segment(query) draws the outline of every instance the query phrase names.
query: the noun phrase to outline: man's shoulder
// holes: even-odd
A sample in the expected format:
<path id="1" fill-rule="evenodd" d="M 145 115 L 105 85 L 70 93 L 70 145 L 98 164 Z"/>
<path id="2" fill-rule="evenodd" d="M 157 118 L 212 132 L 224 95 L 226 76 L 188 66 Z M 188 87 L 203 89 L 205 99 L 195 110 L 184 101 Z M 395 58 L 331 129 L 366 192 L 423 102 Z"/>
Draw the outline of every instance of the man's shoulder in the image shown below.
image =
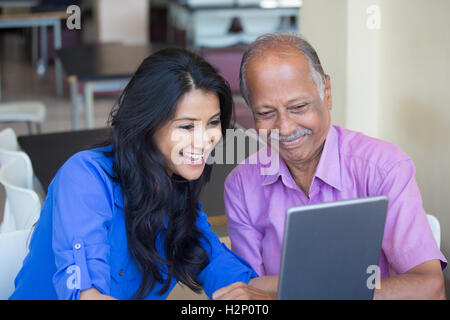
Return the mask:
<path id="1" fill-rule="evenodd" d="M 336 131 L 338 132 L 339 154 L 342 160 L 353 161 L 362 161 L 368 164 L 376 166 L 384 171 L 388 170 L 401 161 L 411 161 L 410 157 L 398 146 L 390 142 L 381 139 L 368 136 L 362 133 L 335 126 Z"/>

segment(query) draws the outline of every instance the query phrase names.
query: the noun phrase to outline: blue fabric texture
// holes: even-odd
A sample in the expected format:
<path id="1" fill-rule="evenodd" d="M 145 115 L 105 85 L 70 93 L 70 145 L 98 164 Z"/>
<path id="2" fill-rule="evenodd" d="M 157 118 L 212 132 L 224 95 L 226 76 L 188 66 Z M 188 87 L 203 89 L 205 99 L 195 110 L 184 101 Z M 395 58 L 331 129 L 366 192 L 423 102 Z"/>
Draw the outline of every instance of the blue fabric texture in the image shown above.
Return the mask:
<path id="1" fill-rule="evenodd" d="M 10 299 L 79 299 L 81 290 L 95 288 L 104 294 L 120 299 L 129 299 L 133 297 L 141 282 L 141 273 L 128 251 L 123 206 L 123 200 L 120 186 L 111 179 L 113 175 L 112 167 L 114 159 L 104 153 L 112 150 L 110 146 L 80 152 L 71 157 L 60 169 L 49 187 L 48 194 L 30 242 L 29 251 L 15 280 L 15 290 Z M 214 292 L 222 287 L 238 281 L 247 283 L 250 279 L 258 276 L 249 264 L 222 244 L 218 238 L 212 231 L 201 205 L 196 224 L 204 236 L 201 240 L 202 245 L 209 255 L 209 264 L 199 273 L 198 278 L 206 294 L 211 297 Z M 146 299 L 165 299 L 178 281 L 173 278 L 169 291 L 162 295 L 156 293 L 164 286 L 158 282 Z M 164 257 L 163 244 L 157 248 Z M 164 241 L 163 232 L 160 241 Z M 161 265 L 161 271 L 166 266 Z"/>

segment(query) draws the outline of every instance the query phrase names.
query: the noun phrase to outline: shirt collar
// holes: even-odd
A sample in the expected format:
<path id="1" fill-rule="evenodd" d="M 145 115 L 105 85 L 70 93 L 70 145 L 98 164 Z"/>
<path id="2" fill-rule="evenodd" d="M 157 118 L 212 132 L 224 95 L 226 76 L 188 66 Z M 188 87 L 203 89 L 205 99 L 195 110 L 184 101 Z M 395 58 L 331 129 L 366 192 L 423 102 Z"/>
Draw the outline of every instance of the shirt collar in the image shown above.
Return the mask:
<path id="1" fill-rule="evenodd" d="M 315 176 L 331 186 L 341 191 L 342 191 L 340 164 L 339 150 L 337 133 L 335 127 L 331 126 L 329 130 L 318 166 L 316 170 Z M 297 188 L 296 184 L 284 160 L 283 160 L 277 152 L 275 160 L 278 160 L 279 168 L 276 172 L 270 173 L 272 167 L 273 169 L 273 164 L 261 165 L 262 184 L 263 186 L 275 183 L 280 176 L 283 183 L 288 187 L 293 188 Z M 260 153 L 264 152 L 269 155 L 274 151 L 268 146 L 260 150 Z"/>
<path id="2" fill-rule="evenodd" d="M 341 172 L 339 148 L 338 134 L 335 127 L 331 126 L 329 130 L 318 166 L 316 169 L 315 177 L 319 178 L 326 183 L 342 192 Z"/>
<path id="3" fill-rule="evenodd" d="M 295 182 L 292 177 L 290 172 L 285 162 L 278 152 L 268 145 L 259 151 L 259 156 L 261 160 L 264 156 L 266 159 L 270 159 L 270 163 L 261 164 L 260 171 L 262 178 L 262 184 L 263 186 L 275 183 L 280 177 L 285 185 L 292 188 L 297 188 Z M 278 167 L 278 170 L 275 169 Z"/>

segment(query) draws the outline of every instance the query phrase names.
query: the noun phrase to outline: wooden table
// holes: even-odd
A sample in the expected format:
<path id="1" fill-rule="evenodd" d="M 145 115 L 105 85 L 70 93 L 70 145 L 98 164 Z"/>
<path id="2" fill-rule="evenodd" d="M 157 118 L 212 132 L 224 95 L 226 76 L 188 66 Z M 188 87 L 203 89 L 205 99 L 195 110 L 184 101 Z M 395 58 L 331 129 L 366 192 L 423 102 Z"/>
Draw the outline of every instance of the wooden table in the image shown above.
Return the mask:
<path id="1" fill-rule="evenodd" d="M 19 14 L 4 14 L 0 15 L 0 28 L 15 28 L 40 27 L 41 33 L 41 58 L 44 59 L 44 71 L 47 63 L 47 36 L 46 27 L 53 27 L 54 31 L 54 50 L 60 49 L 62 45 L 61 26 L 60 19 L 66 19 L 69 15 L 64 11 L 51 11 L 49 12 L 38 12 Z M 55 68 L 56 90 L 57 94 L 61 96 L 63 92 L 62 77 L 62 69 L 60 60 L 56 57 L 55 62 Z"/>

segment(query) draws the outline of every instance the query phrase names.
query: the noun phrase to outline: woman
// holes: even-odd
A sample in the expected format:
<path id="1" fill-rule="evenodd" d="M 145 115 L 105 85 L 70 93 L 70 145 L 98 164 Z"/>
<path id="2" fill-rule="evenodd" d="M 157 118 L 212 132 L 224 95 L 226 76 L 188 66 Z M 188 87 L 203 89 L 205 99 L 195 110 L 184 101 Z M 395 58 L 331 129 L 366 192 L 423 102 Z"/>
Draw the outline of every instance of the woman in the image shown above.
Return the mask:
<path id="1" fill-rule="evenodd" d="M 211 167 L 204 162 L 229 125 L 232 111 L 232 99 L 229 87 L 208 63 L 194 54 L 182 49 L 164 49 L 145 59 L 119 98 L 118 106 L 111 114 L 112 137 L 107 146 L 77 153 L 63 165 L 50 185 L 47 197 L 30 243 L 30 251 L 15 281 L 16 289 L 10 299 L 165 299 L 178 281 L 198 292 L 202 287 L 207 295 L 216 298 L 264 298 L 264 291 L 245 285 L 250 282 L 256 287 L 264 288 L 263 282 L 246 262 L 225 247 L 211 230 L 198 200 L 202 188 L 209 179 Z"/>

